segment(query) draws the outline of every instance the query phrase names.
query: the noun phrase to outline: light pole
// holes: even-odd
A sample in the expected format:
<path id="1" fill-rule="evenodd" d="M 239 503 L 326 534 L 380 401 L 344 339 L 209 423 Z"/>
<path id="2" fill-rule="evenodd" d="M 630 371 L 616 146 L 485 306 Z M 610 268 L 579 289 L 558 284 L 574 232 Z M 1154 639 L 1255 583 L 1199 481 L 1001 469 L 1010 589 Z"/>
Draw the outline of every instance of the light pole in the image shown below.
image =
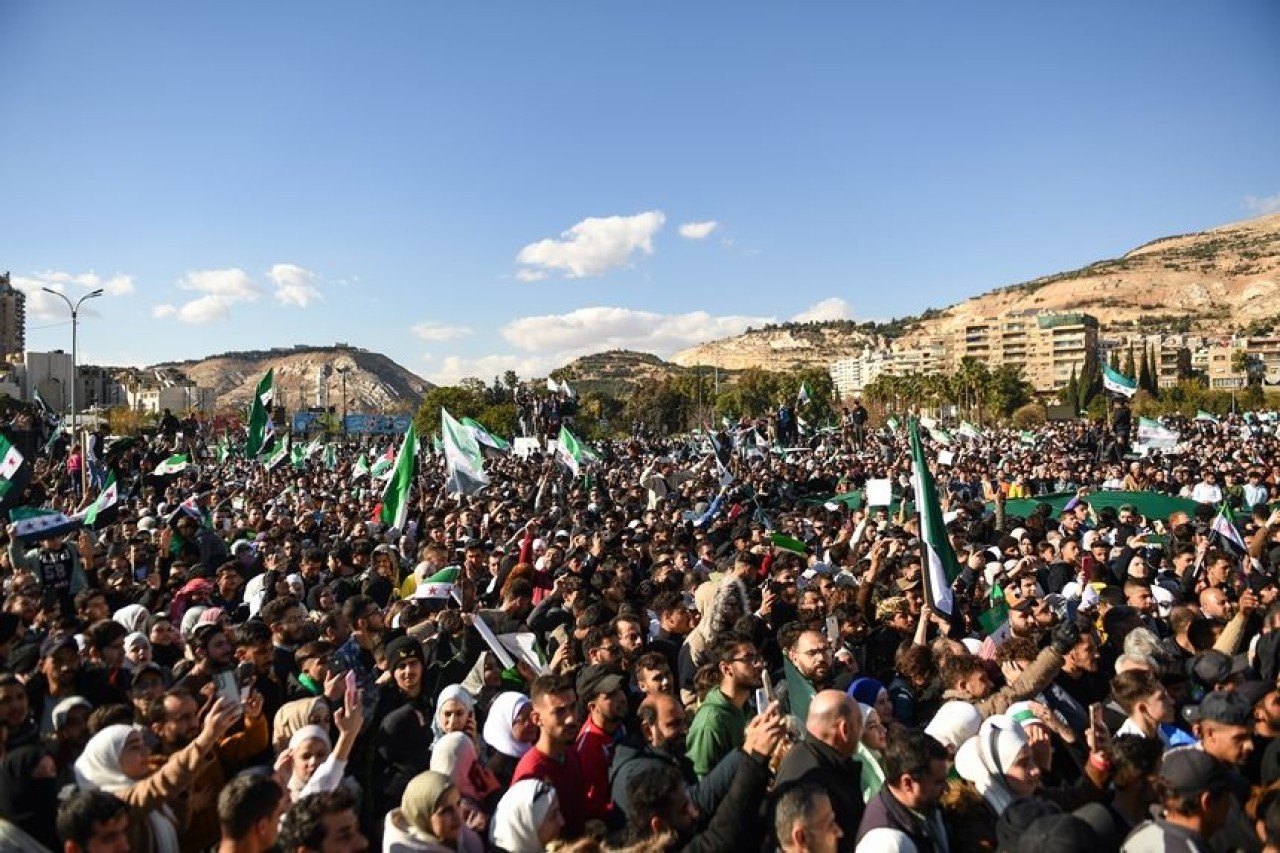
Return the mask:
<path id="1" fill-rule="evenodd" d="M 347 375 L 350 371 L 350 367 L 343 366 L 337 370 L 341 378 L 342 408 L 342 433 L 345 437 L 347 429 L 346 427 L 347 421 L 347 402 L 346 381 Z"/>
<path id="2" fill-rule="evenodd" d="M 78 312 L 81 304 L 85 301 L 103 295 L 104 290 L 100 288 L 86 294 L 74 303 L 64 294 L 60 292 L 47 287 L 42 287 L 44 291 L 60 298 L 68 305 L 71 313 L 73 331 L 72 338 L 72 360 L 70 401 L 72 420 L 71 419 L 73 441 L 75 435 L 77 396 L 77 332 Z"/>

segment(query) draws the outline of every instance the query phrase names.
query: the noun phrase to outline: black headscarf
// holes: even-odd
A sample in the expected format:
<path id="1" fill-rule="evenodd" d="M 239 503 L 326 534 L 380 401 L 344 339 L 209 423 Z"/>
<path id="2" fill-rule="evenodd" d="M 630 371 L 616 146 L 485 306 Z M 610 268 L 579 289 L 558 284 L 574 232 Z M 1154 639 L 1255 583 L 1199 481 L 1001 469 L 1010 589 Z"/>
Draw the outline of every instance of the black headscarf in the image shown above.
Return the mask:
<path id="1" fill-rule="evenodd" d="M 56 777 L 36 779 L 32 775 L 38 764 L 46 757 L 52 758 L 50 751 L 42 746 L 25 746 L 8 752 L 0 763 L 0 813 L 49 849 L 60 849 L 55 822 L 58 806 L 58 781 Z"/>

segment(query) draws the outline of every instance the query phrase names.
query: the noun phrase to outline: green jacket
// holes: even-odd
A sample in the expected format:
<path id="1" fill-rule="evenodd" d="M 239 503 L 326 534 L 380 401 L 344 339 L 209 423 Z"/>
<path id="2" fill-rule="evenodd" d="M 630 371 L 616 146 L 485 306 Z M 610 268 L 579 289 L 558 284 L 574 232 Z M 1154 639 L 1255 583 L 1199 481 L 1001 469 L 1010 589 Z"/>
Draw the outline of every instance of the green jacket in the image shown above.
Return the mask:
<path id="1" fill-rule="evenodd" d="M 708 774 L 727 755 L 744 744 L 746 725 L 752 715 L 746 707 L 739 709 L 716 687 L 710 691 L 694 718 L 687 736 L 687 755 L 693 765 L 694 771 L 700 779 Z"/>

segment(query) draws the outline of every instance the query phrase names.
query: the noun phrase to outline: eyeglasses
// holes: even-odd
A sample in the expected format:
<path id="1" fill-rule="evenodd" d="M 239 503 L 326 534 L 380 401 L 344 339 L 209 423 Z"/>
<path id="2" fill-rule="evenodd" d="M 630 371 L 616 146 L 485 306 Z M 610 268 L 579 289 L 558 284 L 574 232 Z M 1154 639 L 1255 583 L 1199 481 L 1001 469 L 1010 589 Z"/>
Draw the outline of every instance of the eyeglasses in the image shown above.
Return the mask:
<path id="1" fill-rule="evenodd" d="M 764 659 L 760 654 L 754 654 L 731 659 L 731 662 L 740 663 L 746 663 L 750 665 L 759 665 L 763 663 Z"/>

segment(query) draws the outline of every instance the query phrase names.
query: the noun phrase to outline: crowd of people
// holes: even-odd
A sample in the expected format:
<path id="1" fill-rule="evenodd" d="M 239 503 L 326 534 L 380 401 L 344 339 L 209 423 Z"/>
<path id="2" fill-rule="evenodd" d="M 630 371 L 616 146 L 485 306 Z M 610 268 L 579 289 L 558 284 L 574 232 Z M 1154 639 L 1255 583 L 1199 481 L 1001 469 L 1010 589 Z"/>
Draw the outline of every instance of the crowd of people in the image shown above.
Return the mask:
<path id="1" fill-rule="evenodd" d="M 1280 511 L 1280 439 L 1265 413 L 1177 424 L 1178 445 L 1136 457 L 1108 425 L 1073 421 L 1024 432 L 994 430 L 943 446 L 923 438 L 959 571 L 945 596 L 933 586 L 905 430 L 871 427 L 864 412 L 796 447 L 772 449 L 748 422 L 707 435 L 606 442 L 576 475 L 550 455 L 494 452 L 485 460 L 490 485 L 477 495 L 447 494 L 446 461 L 422 447 L 405 524 L 381 523 L 382 482 L 355 474 L 361 442 L 274 469 L 237 456 L 158 476 L 175 438 L 105 443 L 95 456 L 120 499 L 110 506 L 73 485 L 67 458 L 31 457 L 30 484 L 5 504 L 58 511 L 42 526 L 15 512 L 0 553 L 0 851 L 190 851 L 597 851 L 1033 851 L 1280 851 Z M 893 484 L 888 507 L 844 499 L 874 479 Z M 1141 510 L 1151 493 L 1187 500 L 1157 518 Z M 1135 497 L 1117 507 L 1094 499 L 1113 490 Z"/>

